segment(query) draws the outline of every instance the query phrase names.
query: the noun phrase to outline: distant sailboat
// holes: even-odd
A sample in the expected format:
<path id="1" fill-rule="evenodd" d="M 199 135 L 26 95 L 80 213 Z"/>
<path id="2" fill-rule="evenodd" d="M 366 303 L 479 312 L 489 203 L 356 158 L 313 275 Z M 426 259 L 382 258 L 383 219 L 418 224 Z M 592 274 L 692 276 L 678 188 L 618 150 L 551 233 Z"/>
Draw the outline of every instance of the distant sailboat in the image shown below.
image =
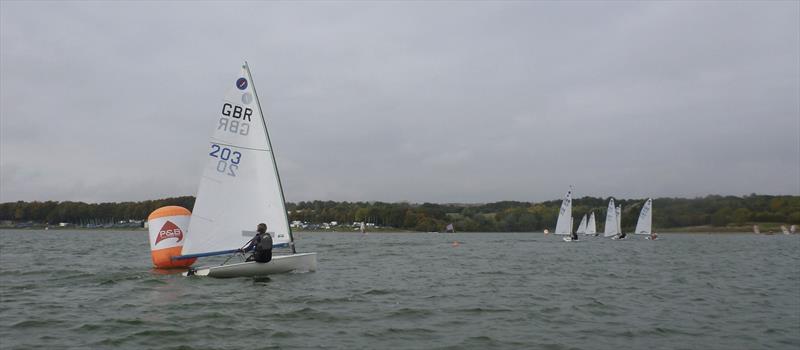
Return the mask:
<path id="1" fill-rule="evenodd" d="M 589 217 L 585 232 L 586 235 L 597 235 L 596 226 L 595 216 L 593 212 L 592 212 Z"/>
<path id="2" fill-rule="evenodd" d="M 572 218 L 571 214 L 572 210 L 571 188 L 566 194 L 562 202 L 558 216 L 556 227 L 554 233 L 560 235 L 568 235 L 571 233 L 572 225 Z"/>
<path id="3" fill-rule="evenodd" d="M 360 224 L 360 232 L 363 234 L 367 234 L 366 225 L 364 221 L 363 220 Z"/>
<path id="4" fill-rule="evenodd" d="M 611 237 L 616 235 L 619 233 L 618 228 L 619 223 L 617 220 L 617 212 L 616 208 L 613 198 L 611 198 L 608 205 L 604 231 L 604 237 Z"/>
<path id="5" fill-rule="evenodd" d="M 753 233 L 756 234 L 761 234 L 760 230 L 758 225 L 753 225 Z"/>
<path id="6" fill-rule="evenodd" d="M 796 226 L 797 225 L 791 225 L 790 229 L 790 233 L 793 234 L 795 234 L 797 229 Z"/>
<path id="7" fill-rule="evenodd" d="M 562 204 L 559 213 L 555 231 L 554 233 L 560 235 L 572 235 L 573 225 L 572 210 L 571 187 L 570 190 L 566 193 L 565 197 L 562 201 Z M 574 239 L 571 237 L 565 237 L 564 240 L 567 241 L 571 241 Z"/>
<path id="8" fill-rule="evenodd" d="M 788 235 L 790 234 L 790 232 L 788 228 L 784 225 L 781 225 L 781 230 L 783 234 Z"/>
<path id="9" fill-rule="evenodd" d="M 582 218 L 576 231 L 577 234 L 586 234 L 587 224 L 587 216 L 585 213 Z"/>
<path id="10" fill-rule="evenodd" d="M 643 206 L 640 212 L 640 215 L 638 219 L 637 224 L 635 231 L 635 234 L 650 235 L 648 238 L 654 237 L 652 233 L 652 199 L 648 199 Z"/>
<path id="11" fill-rule="evenodd" d="M 455 233 L 454 227 L 455 226 L 451 223 L 447 225 L 446 228 L 445 232 L 450 233 Z"/>

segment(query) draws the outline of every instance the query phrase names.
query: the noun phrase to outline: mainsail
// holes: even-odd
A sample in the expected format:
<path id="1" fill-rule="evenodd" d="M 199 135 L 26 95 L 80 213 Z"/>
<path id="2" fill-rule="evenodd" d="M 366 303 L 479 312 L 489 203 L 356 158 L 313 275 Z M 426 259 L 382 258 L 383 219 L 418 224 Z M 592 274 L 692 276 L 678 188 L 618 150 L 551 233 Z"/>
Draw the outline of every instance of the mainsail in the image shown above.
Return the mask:
<path id="1" fill-rule="evenodd" d="M 585 234 L 589 235 L 593 235 L 596 234 L 596 225 L 595 216 L 593 212 L 592 212 L 589 217 L 589 218 L 586 229 Z"/>
<path id="2" fill-rule="evenodd" d="M 616 235 L 618 233 L 617 228 L 618 226 L 616 206 L 615 206 L 613 198 L 610 200 L 608 205 L 604 231 L 604 237 L 608 237 Z"/>
<path id="3" fill-rule="evenodd" d="M 218 107 L 216 116 L 207 121 L 215 126 L 206 151 L 207 161 L 199 187 L 185 243 L 182 251 L 183 255 L 208 255 L 225 253 L 240 248 L 254 236 L 256 227 L 260 223 L 266 223 L 273 238 L 273 246 L 289 246 L 292 240 L 280 179 L 264 118 L 249 69 L 246 62 L 236 80 L 231 80 L 231 87 Z"/>
<path id="4" fill-rule="evenodd" d="M 584 234 L 586 233 L 587 225 L 587 216 L 585 213 L 582 218 L 576 231 L 577 234 Z"/>
<path id="5" fill-rule="evenodd" d="M 645 203 L 641 210 L 640 214 L 635 231 L 636 234 L 651 234 L 652 230 L 652 199 L 648 199 Z"/>
<path id="6" fill-rule="evenodd" d="M 559 213 L 555 231 L 554 233 L 564 235 L 571 234 L 572 226 L 572 213 L 571 192 L 571 188 L 566 194 L 561 206 Z"/>

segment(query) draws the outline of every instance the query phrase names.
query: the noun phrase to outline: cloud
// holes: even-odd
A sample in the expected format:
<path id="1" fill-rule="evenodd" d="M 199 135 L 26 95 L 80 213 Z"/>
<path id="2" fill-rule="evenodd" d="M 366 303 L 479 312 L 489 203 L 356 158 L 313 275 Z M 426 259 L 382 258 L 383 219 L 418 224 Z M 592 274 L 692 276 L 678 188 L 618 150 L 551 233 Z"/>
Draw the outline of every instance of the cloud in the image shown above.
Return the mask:
<path id="1" fill-rule="evenodd" d="M 1 2 L 0 17 L 0 200 L 122 201 L 195 194 L 205 159 L 205 146 L 213 124 L 208 121 L 243 58 L 250 62 L 267 118 L 288 201 L 316 199 L 455 202 L 558 199 L 571 183 L 579 195 L 628 197 L 758 193 L 800 194 L 800 7 L 796 2 L 749 3 L 507 2 L 364 3 L 360 2 L 231 2 L 171 3 Z"/>

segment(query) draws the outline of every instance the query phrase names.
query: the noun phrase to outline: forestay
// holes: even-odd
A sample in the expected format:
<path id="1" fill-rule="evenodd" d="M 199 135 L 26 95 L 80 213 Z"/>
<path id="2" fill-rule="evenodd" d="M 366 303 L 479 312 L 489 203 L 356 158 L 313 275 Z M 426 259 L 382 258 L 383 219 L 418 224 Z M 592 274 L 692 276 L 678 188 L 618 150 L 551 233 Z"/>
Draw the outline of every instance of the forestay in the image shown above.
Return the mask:
<path id="1" fill-rule="evenodd" d="M 652 199 L 648 199 L 645 203 L 641 210 L 640 214 L 635 231 L 636 234 L 651 234 L 652 230 Z"/>
<path id="2" fill-rule="evenodd" d="M 566 194 L 561 206 L 559 213 L 555 231 L 554 234 L 560 234 L 564 235 L 571 234 L 572 226 L 572 216 L 571 188 Z"/>
<path id="3" fill-rule="evenodd" d="M 616 235 L 618 233 L 617 228 L 618 221 L 617 223 L 616 207 L 613 198 L 610 200 L 608 205 L 604 231 L 604 237 L 608 237 Z"/>
<path id="4" fill-rule="evenodd" d="M 236 79 L 231 80 L 231 87 L 217 107 L 215 116 L 208 120 L 214 130 L 205 152 L 207 159 L 197 196 L 186 240 L 182 251 L 183 255 L 210 253 L 238 249 L 252 239 L 257 224 L 266 222 L 275 246 L 285 246 L 291 243 L 291 234 L 278 173 L 265 122 L 248 68 L 245 64 Z"/>

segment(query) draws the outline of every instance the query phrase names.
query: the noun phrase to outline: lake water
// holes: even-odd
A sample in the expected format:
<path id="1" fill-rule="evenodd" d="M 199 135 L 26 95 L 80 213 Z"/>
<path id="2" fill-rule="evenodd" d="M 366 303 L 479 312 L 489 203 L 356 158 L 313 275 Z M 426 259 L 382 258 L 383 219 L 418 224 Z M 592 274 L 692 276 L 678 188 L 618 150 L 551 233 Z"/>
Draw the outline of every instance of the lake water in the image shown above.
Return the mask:
<path id="1" fill-rule="evenodd" d="M 0 231 L 0 349 L 223 349 L 316 348 L 347 349 L 479 349 L 520 348 L 569 349 L 800 349 L 800 236 L 663 234 L 658 242 L 638 238 L 622 241 L 594 238 L 567 244 L 557 237 L 531 233 L 469 233 L 449 234 L 403 233 L 361 235 L 348 233 L 296 233 L 299 251 L 318 251 L 318 272 L 277 275 L 267 279 L 240 278 L 223 280 L 167 274 L 151 269 L 146 231 Z"/>

